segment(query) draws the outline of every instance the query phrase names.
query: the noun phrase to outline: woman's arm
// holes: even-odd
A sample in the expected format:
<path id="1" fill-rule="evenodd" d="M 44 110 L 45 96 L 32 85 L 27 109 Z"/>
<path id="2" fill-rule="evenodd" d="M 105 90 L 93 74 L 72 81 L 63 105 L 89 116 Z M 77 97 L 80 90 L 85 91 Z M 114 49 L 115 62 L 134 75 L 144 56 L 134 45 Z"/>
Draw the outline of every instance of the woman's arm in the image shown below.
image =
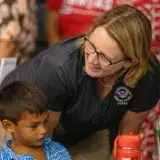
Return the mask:
<path id="1" fill-rule="evenodd" d="M 10 57 L 15 57 L 16 47 L 16 45 L 14 43 L 7 41 L 0 40 L 0 59 Z"/>
<path id="2" fill-rule="evenodd" d="M 119 134 L 127 134 L 131 132 L 135 134 L 139 133 L 140 128 L 144 120 L 149 113 L 151 111 L 149 110 L 142 112 L 137 112 L 127 111 L 123 118 L 122 119 L 119 125 L 118 135 Z"/>
<path id="3" fill-rule="evenodd" d="M 141 112 L 137 112 L 127 111 L 125 115 L 123 117 L 119 125 L 118 134 L 120 135 L 125 134 L 129 134 L 131 132 L 134 134 L 138 134 L 140 130 L 140 128 L 144 120 L 147 116 L 149 114 L 150 110 L 146 110 L 148 111 Z M 110 159 L 110 160 L 114 160 L 113 151 L 112 149 L 112 153 Z"/>
<path id="4" fill-rule="evenodd" d="M 46 13 L 46 24 L 45 28 L 46 32 L 46 38 L 49 46 L 60 41 L 61 37 L 60 39 L 60 32 L 58 18 L 59 20 L 59 13 L 56 11 L 47 10 Z"/>

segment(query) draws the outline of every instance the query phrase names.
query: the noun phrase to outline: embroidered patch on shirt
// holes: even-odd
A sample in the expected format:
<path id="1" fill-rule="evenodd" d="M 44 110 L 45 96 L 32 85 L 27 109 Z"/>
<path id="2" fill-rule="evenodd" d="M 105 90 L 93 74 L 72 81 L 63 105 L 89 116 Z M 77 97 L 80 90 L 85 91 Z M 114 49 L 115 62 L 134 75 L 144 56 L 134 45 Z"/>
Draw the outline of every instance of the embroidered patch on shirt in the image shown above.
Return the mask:
<path id="1" fill-rule="evenodd" d="M 122 87 L 118 87 L 116 90 L 114 97 L 117 102 L 117 105 L 128 105 L 129 100 L 132 98 L 132 94 L 130 90 L 128 88 L 121 86 Z"/>

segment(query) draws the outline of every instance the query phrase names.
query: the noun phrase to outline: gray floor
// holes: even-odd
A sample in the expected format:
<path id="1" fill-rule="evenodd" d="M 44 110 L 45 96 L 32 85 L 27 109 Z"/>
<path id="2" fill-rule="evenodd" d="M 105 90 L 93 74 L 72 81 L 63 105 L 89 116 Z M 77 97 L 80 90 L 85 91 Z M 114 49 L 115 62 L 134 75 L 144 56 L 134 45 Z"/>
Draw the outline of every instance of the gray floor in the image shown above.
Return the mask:
<path id="1" fill-rule="evenodd" d="M 108 135 L 108 131 L 106 130 L 102 130 L 104 131 L 99 131 L 95 133 L 94 133 L 88 137 L 89 138 L 81 142 L 75 146 L 74 147 L 68 148 L 68 150 L 73 158 L 73 160 L 107 160 L 109 156 L 109 148 Z"/>

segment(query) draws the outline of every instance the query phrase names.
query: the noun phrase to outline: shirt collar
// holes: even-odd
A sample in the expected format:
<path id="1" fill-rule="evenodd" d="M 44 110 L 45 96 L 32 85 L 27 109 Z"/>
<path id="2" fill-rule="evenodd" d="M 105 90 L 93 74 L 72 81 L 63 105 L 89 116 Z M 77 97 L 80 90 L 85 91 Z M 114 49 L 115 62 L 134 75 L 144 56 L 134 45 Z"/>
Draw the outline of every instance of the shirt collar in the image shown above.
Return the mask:
<path id="1" fill-rule="evenodd" d="M 2 150 L 3 155 L 9 155 L 11 160 L 13 159 L 14 160 L 19 160 L 28 158 L 28 160 L 34 160 L 34 158 L 26 154 L 22 155 L 19 155 L 10 149 L 10 145 L 12 140 L 8 140 L 8 142 L 7 140 Z"/>
<path id="2" fill-rule="evenodd" d="M 10 149 L 10 145 L 12 140 L 10 139 L 11 140 L 7 140 L 2 150 L 3 155 L 8 155 L 9 154 L 10 155 L 10 159 L 13 160 L 11 159 L 15 160 L 19 160 L 23 159 L 34 160 L 34 158 L 26 154 L 22 155 L 19 155 Z M 51 141 L 51 139 L 47 134 L 43 143 L 43 147 L 47 157 L 48 157 L 48 153 L 47 144 L 49 144 Z"/>
<path id="3" fill-rule="evenodd" d="M 85 70 L 85 66 L 84 65 L 82 66 L 81 75 L 86 76 L 84 75 L 88 75 L 86 71 Z"/>

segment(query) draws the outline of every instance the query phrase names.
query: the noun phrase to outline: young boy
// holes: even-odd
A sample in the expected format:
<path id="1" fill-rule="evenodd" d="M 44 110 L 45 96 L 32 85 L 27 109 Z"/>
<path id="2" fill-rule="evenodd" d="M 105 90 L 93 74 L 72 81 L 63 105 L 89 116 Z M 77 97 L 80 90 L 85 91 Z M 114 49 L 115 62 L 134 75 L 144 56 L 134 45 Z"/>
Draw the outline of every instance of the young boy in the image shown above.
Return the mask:
<path id="1" fill-rule="evenodd" d="M 47 103 L 46 99 L 44 95 L 38 88 L 33 85 L 18 81 L 10 84 L 2 89 L 0 93 L 0 118 L 3 128 L 7 131 L 12 134 L 12 140 L 8 140 L 2 150 L 0 154 L 0 160 L 58 160 L 71 160 L 70 156 L 66 149 L 60 144 L 56 142 L 51 141 L 50 137 L 46 135 L 48 126 L 47 127 L 48 118 L 49 120 L 49 115 L 46 107 Z"/>

